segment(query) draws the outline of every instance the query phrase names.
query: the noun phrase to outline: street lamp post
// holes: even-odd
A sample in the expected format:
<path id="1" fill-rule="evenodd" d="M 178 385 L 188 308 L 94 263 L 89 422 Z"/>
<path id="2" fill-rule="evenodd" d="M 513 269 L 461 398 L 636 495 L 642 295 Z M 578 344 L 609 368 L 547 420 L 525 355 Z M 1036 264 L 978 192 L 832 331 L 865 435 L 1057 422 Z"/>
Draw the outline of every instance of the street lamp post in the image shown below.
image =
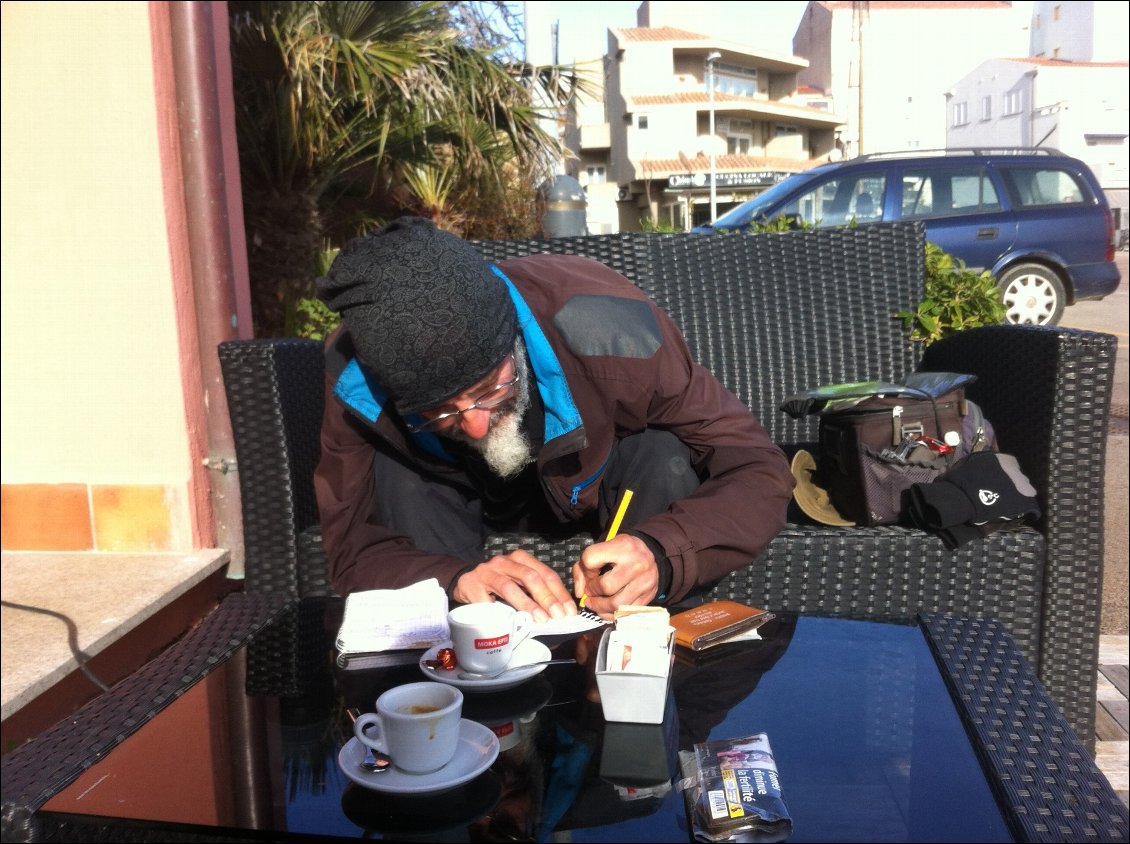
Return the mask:
<path id="1" fill-rule="evenodd" d="M 710 200 L 710 215 L 709 222 L 713 223 L 717 216 L 716 165 L 715 145 L 716 147 L 715 129 L 714 64 L 721 56 L 720 51 L 713 51 L 707 55 L 705 62 L 709 102 L 709 132 Z"/>

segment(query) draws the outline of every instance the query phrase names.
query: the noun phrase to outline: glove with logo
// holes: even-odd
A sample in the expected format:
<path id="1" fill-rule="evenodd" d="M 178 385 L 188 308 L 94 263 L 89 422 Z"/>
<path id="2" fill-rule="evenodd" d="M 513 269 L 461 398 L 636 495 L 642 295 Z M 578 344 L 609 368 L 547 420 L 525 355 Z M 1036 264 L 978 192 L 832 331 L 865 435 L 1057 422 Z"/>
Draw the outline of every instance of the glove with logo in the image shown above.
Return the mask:
<path id="1" fill-rule="evenodd" d="M 940 536 L 951 549 L 974 539 L 981 538 L 1004 523 L 1019 520 L 1029 516 L 1037 519 L 1041 513 L 1033 486 L 1021 470 L 1014 456 L 990 451 L 974 452 L 933 483 L 915 483 L 909 491 L 906 511 L 914 525 Z"/>

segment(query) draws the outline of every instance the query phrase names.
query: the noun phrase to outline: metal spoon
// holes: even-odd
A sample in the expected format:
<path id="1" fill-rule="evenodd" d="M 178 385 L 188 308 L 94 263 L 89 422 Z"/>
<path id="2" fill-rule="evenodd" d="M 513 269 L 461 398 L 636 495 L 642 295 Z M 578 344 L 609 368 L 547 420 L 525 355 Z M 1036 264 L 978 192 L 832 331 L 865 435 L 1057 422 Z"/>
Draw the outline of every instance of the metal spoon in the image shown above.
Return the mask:
<path id="1" fill-rule="evenodd" d="M 497 672 L 489 673 L 481 673 L 465 671 L 459 673 L 459 678 L 465 680 L 490 680 L 501 676 L 510 672 L 522 670 L 541 665 L 576 663 L 576 658 L 559 658 L 540 661 L 532 662 L 506 668 Z"/>
<path id="2" fill-rule="evenodd" d="M 375 750 L 365 744 L 366 752 L 364 757 L 359 763 L 359 767 L 370 773 L 378 773 L 383 772 L 391 768 L 392 764 L 391 756 Z M 350 707 L 346 712 L 352 723 L 360 716 L 360 709 Z"/>
<path id="3" fill-rule="evenodd" d="M 386 754 L 379 752 L 374 753 L 373 749 L 366 746 L 366 754 L 359 764 L 362 769 L 370 773 L 380 773 L 389 770 L 392 765 L 392 759 Z"/>

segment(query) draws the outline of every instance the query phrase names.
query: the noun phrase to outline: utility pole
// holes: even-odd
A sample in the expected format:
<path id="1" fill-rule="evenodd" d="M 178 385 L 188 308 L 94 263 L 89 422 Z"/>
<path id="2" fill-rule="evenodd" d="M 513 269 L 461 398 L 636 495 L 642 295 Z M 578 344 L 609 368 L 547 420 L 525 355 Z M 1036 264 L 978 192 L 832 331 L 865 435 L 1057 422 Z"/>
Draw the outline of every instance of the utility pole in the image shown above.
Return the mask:
<path id="1" fill-rule="evenodd" d="M 713 51 L 707 55 L 705 63 L 707 74 L 707 79 L 709 103 L 709 131 L 710 191 L 710 215 L 709 222 L 713 223 L 717 216 L 716 164 L 715 109 L 715 96 L 714 91 L 715 63 L 721 56 L 720 51 Z"/>
<path id="2" fill-rule="evenodd" d="M 864 48 L 863 43 L 865 18 L 869 18 L 869 2 L 865 0 L 855 0 L 852 4 L 852 15 L 853 33 L 856 43 L 856 86 L 857 100 L 856 145 L 855 156 L 864 154 Z"/>

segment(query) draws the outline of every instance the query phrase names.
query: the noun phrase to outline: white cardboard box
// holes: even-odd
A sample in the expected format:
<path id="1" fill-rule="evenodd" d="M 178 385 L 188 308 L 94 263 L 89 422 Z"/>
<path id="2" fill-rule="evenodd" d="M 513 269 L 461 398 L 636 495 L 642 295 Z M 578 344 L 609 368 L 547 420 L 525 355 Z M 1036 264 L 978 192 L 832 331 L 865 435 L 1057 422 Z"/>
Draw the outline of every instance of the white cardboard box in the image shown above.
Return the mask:
<path id="1" fill-rule="evenodd" d="M 605 671 L 609 636 L 612 630 L 611 626 L 604 630 L 598 649 L 596 678 L 606 721 L 652 724 L 662 724 L 674 657 L 674 641 L 673 630 L 669 633 L 667 645 L 668 654 L 667 671 L 663 676 L 650 675 L 621 671 Z"/>

